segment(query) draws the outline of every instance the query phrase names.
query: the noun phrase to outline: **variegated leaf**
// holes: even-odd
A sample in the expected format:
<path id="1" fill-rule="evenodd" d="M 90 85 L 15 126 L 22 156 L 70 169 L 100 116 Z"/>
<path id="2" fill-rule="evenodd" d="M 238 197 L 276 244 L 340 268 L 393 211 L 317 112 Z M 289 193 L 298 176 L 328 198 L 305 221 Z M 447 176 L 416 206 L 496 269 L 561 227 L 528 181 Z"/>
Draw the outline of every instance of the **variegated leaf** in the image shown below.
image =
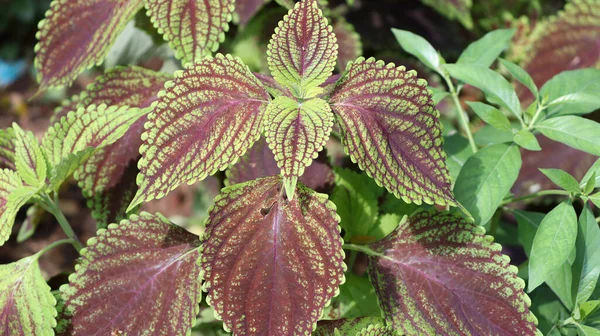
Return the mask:
<path id="1" fill-rule="evenodd" d="M 473 26 L 473 22 L 471 16 L 470 11 L 472 4 L 472 0 L 420 0 L 424 3 L 433 8 L 442 14 L 450 19 L 458 19 L 466 28 L 471 29 Z"/>
<path id="2" fill-rule="evenodd" d="M 294 95 L 304 98 L 313 96 L 319 92 L 318 87 L 331 75 L 335 65 L 338 49 L 335 36 L 325 17 L 324 17 L 315 0 L 302 0 L 296 4 L 294 8 L 284 18 L 276 29 L 267 51 L 269 68 L 274 78 L 281 84 L 290 88 Z"/>
<path id="3" fill-rule="evenodd" d="M 14 144 L 15 135 L 14 131 L 11 127 L 7 129 L 0 129 L 0 169 L 6 169 L 16 170 L 15 161 L 15 142 Z"/>
<path id="4" fill-rule="evenodd" d="M 53 329 L 56 325 L 56 318 L 57 312 L 54 306 L 56 301 L 40 271 L 38 262 L 39 254 L 37 254 L 6 265 L 0 265 L 0 332 L 4 335 L 18 336 L 43 335 L 54 335 Z"/>
<path id="5" fill-rule="evenodd" d="M 40 186 L 44 184 L 47 174 L 47 167 L 45 159 L 37 139 L 31 131 L 25 131 L 17 124 L 13 123 L 13 128 L 15 135 L 15 163 L 17 171 L 19 175 L 25 183 L 31 186 Z"/>
<path id="6" fill-rule="evenodd" d="M 538 333 L 535 325 L 537 321 L 529 309 L 530 300 L 523 291 L 524 281 L 517 277 L 517 269 L 509 264 L 509 258 L 501 254 L 501 246 L 492 242 L 492 238 L 485 235 L 484 229 L 453 214 L 421 211 L 402 223 L 391 235 L 371 246 L 376 253 L 370 256 L 369 275 L 378 295 L 385 318 L 390 325 L 407 335 L 453 334 L 458 335 L 534 335 Z"/>
<path id="7" fill-rule="evenodd" d="M 154 25 L 176 52 L 176 57 L 185 63 L 192 62 L 197 62 L 218 49 L 219 44 L 223 41 L 235 8 L 235 0 L 206 0 L 202 1 L 190 0 L 145 0 L 145 6 Z"/>
<path id="8" fill-rule="evenodd" d="M 389 326 L 385 326 L 380 324 L 375 324 L 377 325 L 368 325 L 370 326 L 364 328 L 355 335 L 360 336 L 396 336 L 401 334 L 398 332 L 393 328 Z"/>
<path id="9" fill-rule="evenodd" d="M 314 98 L 307 101 L 299 102 L 292 98 L 280 96 L 270 103 L 266 111 L 265 132 L 266 139 L 275 156 L 276 161 L 281 170 L 288 199 L 293 199 L 296 184 L 299 176 L 303 175 L 305 167 L 309 166 L 323 148 L 330 134 L 333 124 L 333 115 L 327 102 L 319 98 Z"/>
<path id="10" fill-rule="evenodd" d="M 235 11 L 238 17 L 239 25 L 244 26 L 249 22 L 260 9 L 264 4 L 268 2 L 268 0 L 235 0 Z"/>
<path id="11" fill-rule="evenodd" d="M 90 239 L 86 248 L 81 251 L 81 257 L 75 274 L 69 277 L 70 283 L 61 287 L 61 295 L 65 301 L 65 313 L 71 316 L 70 335 L 110 335 L 114 334 L 135 335 L 188 335 L 199 311 L 199 302 L 201 297 L 200 282 L 200 269 L 197 263 L 199 256 L 199 242 L 198 237 L 171 223 L 161 215 L 143 213 L 139 216 L 134 216 L 118 224 L 110 224 L 106 230 L 100 230 L 95 238 Z"/>
<path id="12" fill-rule="evenodd" d="M 425 81 L 417 78 L 415 72 L 390 64 L 386 65 L 380 61 L 360 59 L 349 65 L 347 71 L 338 82 L 330 98 L 331 106 L 343 135 L 342 141 L 348 154 L 364 170 L 380 184 L 384 186 L 392 193 L 407 202 L 413 202 L 418 204 L 422 202 L 443 205 L 456 203 L 452 194 L 449 176 L 442 147 L 443 141 L 439 113 L 434 106 Z"/>
<path id="13" fill-rule="evenodd" d="M 281 177 L 274 176 L 255 180 L 225 188 L 215 201 L 215 205 L 209 213 L 202 249 L 201 265 L 205 281 L 204 288 L 208 293 L 207 302 L 213 306 L 219 318 L 223 319 L 225 328 L 237 335 L 310 335 L 323 309 L 337 292 L 344 278 L 344 256 L 335 207 L 324 194 L 318 194 L 300 184 L 296 191 L 297 197 L 290 202 L 282 197 Z"/>
<path id="14" fill-rule="evenodd" d="M 342 17 L 335 22 L 333 26 L 333 32 L 335 35 L 339 46 L 337 62 L 337 66 L 340 71 L 343 72 L 349 62 L 353 61 L 362 55 L 362 43 L 359 35 L 355 30 L 353 25 L 349 23 Z"/>
<path id="15" fill-rule="evenodd" d="M 37 71 L 41 89 L 69 84 L 84 70 L 102 62 L 112 44 L 125 25 L 142 6 L 142 0 L 82 0 L 78 1 L 58 0 L 53 0 L 44 20 L 39 23 L 40 30 L 36 35 L 39 41 L 35 48 L 36 52 L 35 66 Z"/>
<path id="16" fill-rule="evenodd" d="M 20 208 L 37 192 L 37 188 L 24 186 L 17 172 L 7 169 L 2 169 L 0 172 L 0 246 L 2 246 L 10 237 L 16 216 Z"/>
<path id="17" fill-rule="evenodd" d="M 380 318 L 372 317 L 358 317 L 360 318 L 332 320 L 324 320 L 318 322 L 318 326 L 313 335 L 314 336 L 336 336 L 336 329 L 340 336 L 341 335 L 355 335 L 371 325 L 376 324 L 383 324 L 384 321 Z"/>
<path id="18" fill-rule="evenodd" d="M 139 162 L 140 174 L 138 178 L 139 190 L 130 207 L 134 207 L 144 201 L 161 198 L 182 183 L 192 184 L 235 162 L 259 138 L 262 127 L 263 113 L 270 99 L 269 95 L 260 82 L 239 59 L 235 59 L 230 56 L 217 55 L 215 59 L 206 59 L 181 72 L 176 73 L 174 81 L 167 83 L 166 90 L 161 92 L 145 125 L 146 131 L 142 136 L 144 142 L 140 149 L 142 156 Z"/>

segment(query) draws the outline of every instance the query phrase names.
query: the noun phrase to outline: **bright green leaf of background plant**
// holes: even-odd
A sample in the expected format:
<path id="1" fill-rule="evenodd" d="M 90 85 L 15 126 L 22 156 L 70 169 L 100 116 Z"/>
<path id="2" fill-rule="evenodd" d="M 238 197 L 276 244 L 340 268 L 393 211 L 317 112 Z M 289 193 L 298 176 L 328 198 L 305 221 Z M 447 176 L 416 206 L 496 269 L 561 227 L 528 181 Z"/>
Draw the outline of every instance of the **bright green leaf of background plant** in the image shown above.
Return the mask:
<path id="1" fill-rule="evenodd" d="M 500 59 L 500 63 L 509 71 L 513 78 L 522 84 L 526 87 L 533 93 L 536 98 L 539 96 L 539 93 L 536 85 L 531 77 L 524 69 L 517 65 L 505 59 Z"/>
<path id="2" fill-rule="evenodd" d="M 443 146 L 444 150 L 447 155 L 446 161 L 451 179 L 452 181 L 456 181 L 460 171 L 467 160 L 473 153 L 473 151 L 469 144 L 468 140 L 461 135 L 457 133 L 450 136 L 445 137 Z"/>
<path id="3" fill-rule="evenodd" d="M 404 50 L 417 58 L 429 68 L 443 75 L 443 71 L 441 68 L 443 61 L 434 47 L 426 40 L 420 36 L 408 31 L 392 28 L 392 31 L 396 39 Z"/>
<path id="4" fill-rule="evenodd" d="M 589 180 L 593 177 L 595 177 L 594 182 L 593 181 L 595 189 L 596 188 L 600 187 L 600 159 L 599 159 L 594 162 L 594 163 L 589 169 L 584 176 L 581 181 L 581 185 L 582 187 L 586 185 Z M 591 176 L 594 175 L 595 173 L 595 176 Z"/>
<path id="5" fill-rule="evenodd" d="M 573 176 L 566 172 L 560 169 L 546 169 L 540 168 L 539 170 L 557 185 L 563 189 L 567 191 L 575 193 L 580 191 L 580 187 L 579 183 Z"/>
<path id="6" fill-rule="evenodd" d="M 549 138 L 563 143 L 574 148 L 590 153 L 594 155 L 600 156 L 600 124 L 595 121 L 576 116 L 562 116 L 548 119 L 536 124 L 536 129 Z"/>
<path id="7" fill-rule="evenodd" d="M 472 0 L 420 0 L 424 3 L 430 6 L 442 14 L 451 19 L 457 19 L 468 29 L 473 28 L 473 22 L 471 16 L 470 11 L 472 4 Z"/>
<path id="8" fill-rule="evenodd" d="M 598 100 L 580 102 L 579 99 L 565 99 L 560 97 L 574 97 L 590 96 L 597 98 L 600 90 L 600 69 L 578 69 L 580 70 L 565 71 L 555 76 L 544 84 L 540 91 L 541 97 L 547 97 L 547 102 L 550 103 L 560 99 L 563 101 L 559 104 L 549 107 L 545 114 L 549 116 L 571 114 L 583 114 L 591 112 L 599 108 Z"/>
<path id="9" fill-rule="evenodd" d="M 516 29 L 498 29 L 488 33 L 478 40 L 470 44 L 462 53 L 457 60 L 457 64 L 476 64 L 486 67 L 490 67 L 503 51 L 508 48 Z"/>
<path id="10" fill-rule="evenodd" d="M 513 139 L 515 143 L 524 148 L 531 151 L 540 151 L 541 149 L 538 141 L 534 134 L 526 129 L 522 129 L 516 133 Z"/>
<path id="11" fill-rule="evenodd" d="M 381 313 L 374 289 L 366 275 L 358 276 L 351 272 L 345 274 L 346 280 L 340 287 L 340 294 L 332 299 L 332 307 L 335 311 L 336 316 L 347 318 L 354 318 L 367 316 L 380 317 Z"/>
<path id="12" fill-rule="evenodd" d="M 484 103 L 478 102 L 466 102 L 473 110 L 483 121 L 496 128 L 500 130 L 508 131 L 512 131 L 512 127 L 510 122 L 506 116 L 502 112 L 496 108 L 490 105 Z"/>
<path id="13" fill-rule="evenodd" d="M 18 124 L 13 123 L 13 127 L 15 134 L 15 155 L 17 172 L 24 182 L 31 186 L 41 186 L 45 181 L 47 173 L 47 169 L 46 160 L 43 155 L 37 139 L 31 131 L 27 131 L 27 132 L 20 128 Z"/>
<path id="14" fill-rule="evenodd" d="M 578 223 L 578 231 L 576 243 L 576 258 L 574 264 L 574 281 L 576 292 L 576 297 L 575 304 L 580 304 L 586 302 L 591 296 L 597 284 L 600 273 L 600 229 L 592 211 L 587 204 L 582 211 Z"/>

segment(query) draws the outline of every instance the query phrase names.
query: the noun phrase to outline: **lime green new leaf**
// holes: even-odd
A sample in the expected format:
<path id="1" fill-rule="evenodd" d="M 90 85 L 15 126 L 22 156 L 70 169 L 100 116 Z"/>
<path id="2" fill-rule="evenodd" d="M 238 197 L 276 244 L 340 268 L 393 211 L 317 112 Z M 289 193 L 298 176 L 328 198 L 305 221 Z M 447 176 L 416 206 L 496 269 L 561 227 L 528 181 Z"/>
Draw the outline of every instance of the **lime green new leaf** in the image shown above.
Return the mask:
<path id="1" fill-rule="evenodd" d="M 536 129 L 549 138 L 563 143 L 569 146 L 595 155 L 600 157 L 600 124 L 595 121 L 576 116 L 560 116 L 545 120 L 535 125 Z"/>
<path id="2" fill-rule="evenodd" d="M 505 108 L 512 113 L 519 119 L 521 115 L 521 109 L 519 100 L 512 86 L 506 79 L 496 72 L 486 67 L 479 65 L 467 64 L 447 64 L 443 67 L 449 72 L 451 76 L 467 84 L 477 87 L 485 93 L 487 100 L 493 103 Z"/>
<path id="3" fill-rule="evenodd" d="M 567 259 L 572 250 L 575 245 L 577 233 L 577 217 L 570 200 L 565 200 L 546 215 L 540 224 L 536 233 L 532 246 L 529 262 L 529 278 L 528 291 L 530 292 L 548 279 L 552 272 L 560 268 Z"/>
<path id="4" fill-rule="evenodd" d="M 600 108 L 597 97 L 600 90 L 600 69 L 577 69 L 579 70 L 566 71 L 562 72 L 548 80 L 540 90 L 540 96 L 546 98 L 548 102 L 556 102 L 553 106 L 548 107 L 548 110 L 545 112 L 547 116 L 551 116 L 571 114 L 585 114 Z"/>
<path id="5" fill-rule="evenodd" d="M 442 145 L 443 140 L 438 111 L 434 107 L 425 82 L 417 78 L 415 72 L 371 59 L 359 58 L 356 62 L 352 63 L 338 82 L 330 98 L 331 106 L 342 133 L 342 140 L 346 151 L 355 162 L 373 178 L 395 195 L 408 203 L 435 203 L 441 205 L 456 204 L 452 193 Z"/>
<path id="6" fill-rule="evenodd" d="M 90 67 L 101 64 L 113 43 L 126 24 L 142 6 L 142 0 L 84 0 L 76 1 L 54 0 L 46 14 L 46 18 L 39 23 L 39 31 L 36 35 L 39 41 L 35 48 L 36 54 L 35 64 L 41 89 L 69 84 L 76 78 L 78 74 Z"/>
<path id="7" fill-rule="evenodd" d="M 14 131 L 11 127 L 7 129 L 0 129 L 0 169 L 4 169 L 7 168 L 12 170 L 16 170 L 15 161 L 15 141 L 14 143 L 15 135 Z"/>
<path id="8" fill-rule="evenodd" d="M 54 335 L 53 329 L 56 325 L 56 319 L 57 312 L 55 308 L 56 301 L 40 271 L 38 261 L 39 255 L 34 255 L 6 265 L 0 265 L 0 325 L 4 335 Z"/>
<path id="9" fill-rule="evenodd" d="M 420 0 L 424 3 L 428 5 L 447 17 L 451 19 L 457 19 L 468 29 L 473 28 L 473 22 L 471 16 L 470 11 L 472 4 L 472 0 Z"/>
<path id="10" fill-rule="evenodd" d="M 529 131 L 525 129 L 522 129 L 516 133 L 513 139 L 515 143 L 524 148 L 531 151 L 540 151 L 541 149 L 538 141 L 534 134 Z"/>
<path id="11" fill-rule="evenodd" d="M 444 73 L 441 66 L 444 62 L 434 47 L 424 38 L 409 31 L 392 28 L 392 31 L 396 39 L 404 50 L 410 54 L 416 57 L 424 64 L 431 69 L 443 75 Z"/>
<path id="12" fill-rule="evenodd" d="M 540 171 L 545 175 L 553 182 L 560 187 L 567 191 L 575 193 L 581 191 L 580 186 L 576 179 L 568 173 L 560 169 L 547 169 L 539 168 Z"/>
<path id="13" fill-rule="evenodd" d="M 138 163 L 140 171 L 137 180 L 139 190 L 127 211 L 144 201 L 161 198 L 182 183 L 191 184 L 203 179 L 219 170 L 224 170 L 245 153 L 260 136 L 263 126 L 263 114 L 271 97 L 262 84 L 239 59 L 218 54 L 215 58 L 208 58 L 195 64 L 182 72 L 176 72 L 174 81 L 166 83 L 165 90 L 158 94 L 159 98 L 152 106 L 153 111 L 148 115 L 140 149 L 142 156 Z"/>
<path id="14" fill-rule="evenodd" d="M 574 271 L 574 283 L 576 286 L 576 297 L 575 304 L 581 304 L 587 301 L 591 296 L 597 284 L 600 273 L 600 229 L 589 206 L 586 204 L 579 218 L 578 225 L 578 232 L 576 242 L 576 258 L 573 265 Z"/>
<path id="15" fill-rule="evenodd" d="M 19 209 L 37 192 L 37 189 L 32 187 L 24 186 L 17 172 L 8 169 L 0 170 L 0 246 L 4 244 L 8 239 L 11 233 L 14 222 Z"/>
<path id="16" fill-rule="evenodd" d="M 501 53 L 509 47 L 512 38 L 516 30 L 514 29 L 498 29 L 488 33 L 478 40 L 470 44 L 462 53 L 457 60 L 457 64 L 477 64 L 486 67 L 490 67 L 494 61 L 498 58 Z"/>
<path id="17" fill-rule="evenodd" d="M 514 79 L 521 83 L 531 91 L 537 99 L 539 95 L 538 89 L 531 76 L 522 68 L 516 64 L 509 61 L 501 58 L 500 63 L 510 72 Z"/>
<path id="18" fill-rule="evenodd" d="M 20 228 L 16 240 L 19 244 L 30 238 L 35 232 L 41 220 L 46 212 L 39 204 L 32 204 L 27 210 L 27 215 Z"/>
<path id="19" fill-rule="evenodd" d="M 18 174 L 26 184 L 37 187 L 45 183 L 47 169 L 46 161 L 42 153 L 39 143 L 34 134 L 30 131 L 26 132 L 17 125 L 19 124 L 13 123 L 13 127 L 15 134 L 15 162 Z"/>
<path id="20" fill-rule="evenodd" d="M 470 157 L 461 170 L 454 187 L 454 193 L 457 199 L 470 213 L 477 224 L 484 225 L 490 220 L 503 199 L 509 192 L 517 178 L 522 164 L 521 156 L 517 145 L 504 143 L 485 147 Z"/>
<path id="21" fill-rule="evenodd" d="M 176 57 L 184 63 L 201 61 L 205 57 L 216 51 L 219 45 L 225 38 L 225 32 L 230 28 L 228 24 L 232 19 L 235 8 L 235 0 L 206 0 L 202 1 L 190 0 L 145 0 L 145 5 L 152 22 L 158 31 L 176 52 Z"/>
<path id="22" fill-rule="evenodd" d="M 50 184 L 53 190 L 58 190 L 62 183 L 74 173 L 78 169 L 83 166 L 86 162 L 97 150 L 96 148 L 92 147 L 88 147 L 69 154 L 51 168 L 49 179 L 50 180 Z"/>
<path id="23" fill-rule="evenodd" d="M 304 0 L 297 3 L 294 8 L 284 18 L 279 24 L 268 46 L 267 54 L 268 60 L 268 65 L 272 75 L 277 82 L 290 88 L 295 95 L 302 98 L 314 96 L 319 91 L 318 87 L 330 77 L 335 66 L 338 52 L 338 48 L 335 35 L 315 0 Z"/>
<path id="24" fill-rule="evenodd" d="M 265 123 L 264 130 L 266 139 L 284 178 L 284 184 L 288 199 L 293 199 L 296 184 L 298 179 L 304 172 L 305 168 L 309 166 L 323 148 L 333 127 L 333 115 L 328 103 L 324 99 L 314 98 L 300 103 L 294 99 L 281 95 L 269 104 L 265 113 Z"/>
<path id="25" fill-rule="evenodd" d="M 581 187 L 585 186 L 592 178 L 592 181 L 591 181 L 594 186 L 594 188 L 600 187 L 600 159 L 599 159 L 594 162 L 594 163 L 589 169 L 584 176 L 581 181 Z"/>
<path id="26" fill-rule="evenodd" d="M 584 302 L 579 305 L 579 312 L 582 320 L 584 320 L 589 316 L 599 311 L 600 309 L 600 300 L 593 300 L 585 302 Z"/>
<path id="27" fill-rule="evenodd" d="M 512 127 L 510 122 L 506 116 L 502 112 L 496 108 L 490 105 L 484 103 L 478 102 L 466 102 L 473 110 L 483 121 L 496 128 L 500 130 L 508 131 L 512 131 Z"/>

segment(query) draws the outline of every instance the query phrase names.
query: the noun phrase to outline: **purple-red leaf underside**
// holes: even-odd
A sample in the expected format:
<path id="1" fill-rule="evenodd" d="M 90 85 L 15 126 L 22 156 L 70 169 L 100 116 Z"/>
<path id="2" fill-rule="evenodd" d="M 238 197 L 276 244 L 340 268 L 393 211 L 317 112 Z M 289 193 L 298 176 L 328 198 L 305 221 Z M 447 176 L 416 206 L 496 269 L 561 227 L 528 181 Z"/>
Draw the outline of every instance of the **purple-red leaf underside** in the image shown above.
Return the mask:
<path id="1" fill-rule="evenodd" d="M 414 71 L 370 59 L 359 58 L 356 62 L 350 64 L 346 72 L 338 82 L 330 98 L 331 106 L 342 132 L 342 141 L 348 154 L 368 174 L 392 193 L 407 202 L 422 203 L 435 203 L 440 205 L 455 204 L 442 145 L 443 140 L 439 114 L 433 103 L 425 81 L 417 78 Z"/>
<path id="2" fill-rule="evenodd" d="M 239 20 L 239 25 L 244 26 L 248 23 L 266 2 L 266 0 L 236 0 L 235 5 L 235 12 L 237 13 Z"/>
<path id="3" fill-rule="evenodd" d="M 529 309 L 530 301 L 523 291 L 524 281 L 516 276 L 517 269 L 509 264 L 509 258 L 501 254 L 501 246 L 492 242 L 483 229 L 455 215 L 422 211 L 403 222 L 391 235 L 372 245 L 373 249 L 382 255 L 370 257 L 369 275 L 377 293 L 384 316 L 390 325 L 409 335 L 453 334 L 460 335 L 535 335 L 537 331 L 535 325 L 537 321 Z"/>
<path id="4" fill-rule="evenodd" d="M 107 230 L 100 230 L 97 237 L 91 239 L 82 253 L 75 274 L 71 276 L 69 284 L 61 287 L 61 294 L 65 301 L 65 312 L 72 317 L 70 328 L 72 335 L 111 335 L 116 334 L 139 335 L 187 335 L 193 325 L 199 310 L 199 302 L 201 297 L 200 284 L 200 269 L 197 263 L 199 256 L 199 242 L 198 237 L 171 223 L 162 216 L 143 213 L 139 216 L 134 216 L 118 225 L 114 224 L 109 225 Z"/>
<path id="5" fill-rule="evenodd" d="M 340 18 L 333 24 L 333 31 L 336 37 L 339 48 L 339 52 L 337 60 L 337 67 L 342 72 L 344 71 L 348 62 L 353 61 L 362 55 L 362 44 L 359 36 L 352 24 L 348 23 L 344 18 Z"/>
<path id="6" fill-rule="evenodd" d="M 209 213 L 202 248 L 201 265 L 205 281 L 204 288 L 208 293 L 207 301 L 213 306 L 219 318 L 223 319 L 225 328 L 237 335 L 310 335 L 324 308 L 337 293 L 345 272 L 344 256 L 335 207 L 324 194 L 318 194 L 302 185 L 298 186 L 294 200 L 289 202 L 282 197 L 282 181 L 280 176 L 273 176 L 227 187 L 215 201 L 215 205 Z"/>

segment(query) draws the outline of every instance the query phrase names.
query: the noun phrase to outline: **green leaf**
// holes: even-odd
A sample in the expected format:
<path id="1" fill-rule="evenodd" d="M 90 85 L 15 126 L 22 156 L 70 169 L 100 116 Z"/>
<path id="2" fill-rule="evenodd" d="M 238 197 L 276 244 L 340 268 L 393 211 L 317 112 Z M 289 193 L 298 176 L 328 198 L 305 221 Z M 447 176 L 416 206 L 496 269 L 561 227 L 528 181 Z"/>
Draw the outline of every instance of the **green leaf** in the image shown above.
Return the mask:
<path id="1" fill-rule="evenodd" d="M 512 131 L 512 127 L 509 120 L 501 111 L 494 107 L 490 105 L 484 103 L 478 102 L 466 102 L 473 110 L 483 121 L 496 128 L 500 130 L 508 131 Z"/>
<path id="2" fill-rule="evenodd" d="M 514 210 L 514 214 L 518 224 L 518 238 L 519 242 L 523 247 L 526 254 L 529 258 L 535 234 L 540 224 L 546 215 L 541 213 L 517 210 Z"/>
<path id="3" fill-rule="evenodd" d="M 307 101 L 299 102 L 292 98 L 281 96 L 270 102 L 265 113 L 265 122 L 264 131 L 267 143 L 273 152 L 276 161 L 281 170 L 288 199 L 293 199 L 297 180 L 304 172 L 305 168 L 309 166 L 323 148 L 329 137 L 333 124 L 334 117 L 328 104 L 324 99 L 314 98 Z"/>
<path id="4" fill-rule="evenodd" d="M 592 195 L 588 196 L 589 200 L 598 207 L 600 207 L 600 192 L 598 192 Z"/>
<path id="5" fill-rule="evenodd" d="M 340 286 L 340 294 L 332 299 L 332 306 L 336 307 L 336 311 L 339 317 L 350 318 L 367 316 L 380 317 L 381 313 L 377 300 L 377 297 L 374 289 L 367 276 L 358 276 L 350 272 L 345 275 L 346 279 L 345 283 Z"/>
<path id="6" fill-rule="evenodd" d="M 473 154 L 473 150 L 469 144 L 468 140 L 459 134 L 457 133 L 450 136 L 444 137 L 444 150 L 447 156 L 446 161 L 451 179 L 452 181 L 456 181 L 461 169 L 469 157 Z"/>
<path id="7" fill-rule="evenodd" d="M 512 37 L 516 30 L 513 28 L 509 29 L 498 29 L 488 33 L 478 40 L 470 44 L 462 53 L 459 57 L 456 63 L 459 64 L 476 64 L 486 67 L 490 67 L 494 61 L 498 58 L 501 53 L 509 47 Z"/>
<path id="8" fill-rule="evenodd" d="M 571 192 L 576 193 L 580 191 L 580 185 L 574 177 L 568 173 L 560 169 L 549 169 L 539 168 L 540 171 L 545 175 L 553 182 L 560 187 L 567 191 Z"/>
<path id="9" fill-rule="evenodd" d="M 454 187 L 454 193 L 457 199 L 471 214 L 477 224 L 484 225 L 491 219 L 494 213 L 518 177 L 522 162 L 518 146 L 510 144 L 497 144 L 482 149 L 470 157 L 461 170 Z"/>
<path id="10" fill-rule="evenodd" d="M 600 330 L 593 327 L 592 327 L 578 323 L 575 325 L 577 326 L 577 330 L 578 336 L 600 336 Z"/>
<path id="11" fill-rule="evenodd" d="M 182 59 L 182 63 L 197 62 L 218 49 L 219 43 L 225 39 L 225 33 L 229 28 L 228 22 L 231 21 L 235 6 L 235 0 L 207 0 L 203 1 L 187 0 L 145 0 L 144 2 L 152 22 L 159 32 L 176 52 L 176 57 Z"/>
<path id="12" fill-rule="evenodd" d="M 560 268 L 569 256 L 575 244 L 577 233 L 577 217 L 570 200 L 565 200 L 551 211 L 546 216 L 542 221 L 536 233 L 532 246 L 529 262 L 529 281 L 528 288 L 530 292 L 549 278 L 550 274 Z"/>
<path id="13" fill-rule="evenodd" d="M 591 296 L 597 284 L 600 273 L 600 229 L 592 211 L 587 204 L 582 211 L 578 223 L 578 232 L 576 242 L 576 258 L 573 266 L 574 270 L 574 281 L 576 292 L 576 297 L 575 304 L 580 304 L 586 302 Z"/>
<path id="14" fill-rule="evenodd" d="M 537 99 L 539 95 L 538 89 L 531 76 L 522 68 L 516 64 L 509 61 L 501 58 L 500 63 L 510 72 L 514 79 L 521 83 L 531 91 Z"/>
<path id="15" fill-rule="evenodd" d="M 444 75 L 443 71 L 440 66 L 444 63 L 440 56 L 433 46 L 426 40 L 420 36 L 409 31 L 392 28 L 392 31 L 396 39 L 404 50 L 417 58 L 429 68 L 439 73 L 443 76 Z"/>
<path id="16" fill-rule="evenodd" d="M 588 180 L 583 187 L 583 193 L 586 195 L 590 194 L 595 188 L 596 176 L 596 172 L 593 172 L 589 179 Z"/>
<path id="17" fill-rule="evenodd" d="M 567 259 L 561 266 L 550 274 L 547 278 L 546 283 L 557 296 L 565 306 L 569 308 L 573 307 L 573 294 L 572 290 L 573 286 L 573 274 L 571 264 Z M 576 249 L 572 249 L 573 252 Z"/>
<path id="18" fill-rule="evenodd" d="M 531 151 L 540 151 L 541 149 L 538 141 L 534 134 L 529 131 L 525 129 L 522 129 L 516 133 L 513 139 L 515 143 L 524 148 Z"/>
<path id="19" fill-rule="evenodd" d="M 43 185 L 45 182 L 47 171 L 46 161 L 39 144 L 34 134 L 30 131 L 26 132 L 17 125 L 19 124 L 13 123 L 13 127 L 15 134 L 15 146 L 16 166 L 18 174 L 26 184 L 37 187 Z"/>
<path id="20" fill-rule="evenodd" d="M 365 328 L 367 328 L 371 325 L 383 324 L 384 320 L 379 317 L 360 317 L 356 318 L 347 318 L 335 320 L 323 320 L 319 321 L 318 326 L 312 336 L 344 336 L 348 335 L 350 336 L 363 335 L 359 333 Z"/>
<path id="21" fill-rule="evenodd" d="M 600 310 L 600 300 L 594 300 L 590 301 L 584 302 L 579 305 L 579 310 L 581 318 L 581 320 L 584 320 L 589 316 Z"/>
<path id="22" fill-rule="evenodd" d="M 428 5 L 433 8 L 440 13 L 447 17 L 451 19 L 457 19 L 468 29 L 472 29 L 473 25 L 471 16 L 470 11 L 472 4 L 472 0 L 421 0 L 423 3 Z"/>
<path id="23" fill-rule="evenodd" d="M 12 170 L 16 170 L 15 161 L 15 131 L 11 128 L 6 129 L 0 129 L 0 169 L 4 169 L 7 168 Z"/>
<path id="24" fill-rule="evenodd" d="M 16 172 L 8 169 L 0 170 L 0 246 L 2 246 L 8 239 L 11 233 L 15 218 L 20 208 L 37 192 L 37 188 L 28 187 L 23 185 L 21 179 Z"/>
<path id="25" fill-rule="evenodd" d="M 595 121 L 576 116 L 561 116 L 545 120 L 535 125 L 536 129 L 549 138 L 563 143 L 569 146 L 595 155 L 600 157 L 600 124 Z"/>
<path id="26" fill-rule="evenodd" d="M 378 210 L 378 201 L 377 196 L 374 191 L 379 188 L 373 180 L 363 173 L 359 173 L 346 169 L 336 169 L 336 186 L 330 198 L 337 208 L 337 212 L 341 219 L 340 225 L 346 232 L 345 240 L 355 243 L 370 243 L 376 241 L 376 237 L 369 236 L 369 233 L 373 228 L 377 222 Z"/>
<path id="27" fill-rule="evenodd" d="M 57 324 L 55 318 L 57 314 L 55 307 L 56 301 L 40 271 L 38 263 L 39 254 L 37 254 L 6 265 L 0 265 L 0 325 L 5 335 L 54 335 L 53 329 Z"/>
<path id="28" fill-rule="evenodd" d="M 588 170 L 582 179 L 580 185 L 582 186 L 586 185 L 591 179 L 594 186 L 594 188 L 600 187 L 600 159 L 597 159 L 594 163 Z"/>
<path id="29" fill-rule="evenodd" d="M 512 131 L 506 131 L 500 130 L 489 125 L 485 125 L 474 134 L 474 138 L 475 142 L 478 146 L 485 147 L 490 145 L 504 143 L 509 142 L 513 142 L 514 138 L 514 135 Z M 518 125 L 514 125 L 513 127 L 518 128 Z"/>
<path id="30" fill-rule="evenodd" d="M 334 69 L 338 53 L 338 48 L 335 35 L 315 0 L 304 0 L 297 3 L 275 30 L 275 33 L 268 46 L 267 55 L 268 65 L 272 75 L 280 84 L 288 86 L 297 97 L 311 97 L 320 91 L 318 87 L 330 77 Z"/>
<path id="31" fill-rule="evenodd" d="M 428 90 L 431 92 L 433 101 L 436 106 L 445 98 L 451 95 L 450 94 L 450 93 L 442 89 L 429 86 L 428 85 Z"/>
<path id="32" fill-rule="evenodd" d="M 19 244 L 30 238 L 35 232 L 38 226 L 40 221 L 46 212 L 39 204 L 32 204 L 27 210 L 27 215 L 20 228 L 16 240 Z"/>
<path id="33" fill-rule="evenodd" d="M 546 98 L 549 103 L 558 99 L 562 103 L 549 107 L 545 115 L 550 116 L 572 114 L 585 114 L 593 111 L 599 108 L 597 97 L 600 90 L 600 69 L 578 69 L 580 70 L 565 71 L 558 74 L 544 84 L 540 91 L 540 96 Z M 580 102 L 567 97 L 579 97 L 586 99 Z M 590 95 L 592 98 L 590 103 Z"/>
<path id="34" fill-rule="evenodd" d="M 62 158 L 58 163 L 51 168 L 50 177 L 49 175 L 50 184 L 53 190 L 58 190 L 62 183 L 74 173 L 78 168 L 82 167 L 87 160 L 95 153 L 97 149 L 93 147 L 88 147 L 84 149 L 77 151 L 73 153 L 69 153 L 66 157 Z"/>
<path id="35" fill-rule="evenodd" d="M 511 84 L 506 79 L 496 72 L 486 67 L 479 65 L 447 64 L 443 67 L 449 72 L 451 76 L 465 83 L 476 87 L 485 93 L 487 100 L 493 103 L 505 108 L 519 118 L 521 114 L 521 109 L 519 100 Z"/>

